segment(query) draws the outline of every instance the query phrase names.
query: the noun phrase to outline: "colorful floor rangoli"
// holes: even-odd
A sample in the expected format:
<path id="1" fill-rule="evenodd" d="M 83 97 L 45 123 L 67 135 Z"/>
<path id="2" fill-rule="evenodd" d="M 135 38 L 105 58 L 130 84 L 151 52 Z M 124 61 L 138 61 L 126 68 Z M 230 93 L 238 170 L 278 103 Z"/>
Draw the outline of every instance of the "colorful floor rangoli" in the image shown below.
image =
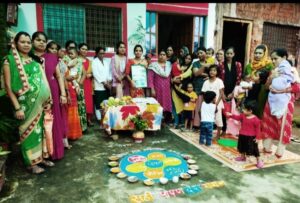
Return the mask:
<path id="1" fill-rule="evenodd" d="M 165 178 L 171 181 L 174 176 L 179 176 L 184 173 L 187 173 L 189 169 L 189 165 L 183 156 L 171 151 L 163 150 L 158 150 L 146 150 L 137 152 L 123 156 L 120 161 L 119 165 L 120 171 L 128 176 L 134 176 L 138 179 L 143 181 L 144 180 L 151 179 L 158 183 L 160 178 Z"/>

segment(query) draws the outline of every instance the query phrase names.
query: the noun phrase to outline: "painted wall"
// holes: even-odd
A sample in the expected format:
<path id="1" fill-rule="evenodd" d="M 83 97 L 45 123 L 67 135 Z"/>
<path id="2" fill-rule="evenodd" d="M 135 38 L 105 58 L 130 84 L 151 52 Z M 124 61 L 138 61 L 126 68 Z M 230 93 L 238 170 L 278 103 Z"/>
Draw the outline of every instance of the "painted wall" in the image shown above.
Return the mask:
<path id="1" fill-rule="evenodd" d="M 18 22 L 17 26 L 12 26 L 12 29 L 16 32 L 23 31 L 28 32 L 31 36 L 36 30 L 37 32 L 37 27 L 36 8 L 36 4 L 34 3 L 22 3 L 19 5 L 18 16 Z"/>
<path id="2" fill-rule="evenodd" d="M 207 19 L 206 34 L 206 41 L 205 45 L 207 48 L 211 47 L 215 49 L 214 44 L 214 35 L 216 24 L 216 3 L 209 3 L 209 7 Z"/>
<path id="3" fill-rule="evenodd" d="M 135 45 L 138 44 L 142 45 L 145 54 L 145 38 L 146 18 L 146 3 L 128 3 L 127 6 L 127 20 L 128 40 L 128 46 L 127 50 L 129 59 L 134 57 L 134 55 L 133 50 Z"/>

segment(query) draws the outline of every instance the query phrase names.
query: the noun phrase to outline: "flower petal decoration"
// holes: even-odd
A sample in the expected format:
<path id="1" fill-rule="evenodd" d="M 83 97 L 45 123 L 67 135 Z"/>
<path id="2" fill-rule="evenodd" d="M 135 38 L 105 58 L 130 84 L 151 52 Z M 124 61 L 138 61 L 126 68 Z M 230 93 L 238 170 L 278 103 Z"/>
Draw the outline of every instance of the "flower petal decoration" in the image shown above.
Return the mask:
<path id="1" fill-rule="evenodd" d="M 122 119 L 124 120 L 128 118 L 130 114 L 131 115 L 136 115 L 140 110 L 138 106 L 121 106 L 123 107 L 119 110 L 122 112 Z"/>
<path id="2" fill-rule="evenodd" d="M 142 118 L 146 120 L 147 120 L 148 128 L 153 128 L 153 125 L 154 117 L 153 113 L 148 111 L 144 111 L 142 115 Z"/>

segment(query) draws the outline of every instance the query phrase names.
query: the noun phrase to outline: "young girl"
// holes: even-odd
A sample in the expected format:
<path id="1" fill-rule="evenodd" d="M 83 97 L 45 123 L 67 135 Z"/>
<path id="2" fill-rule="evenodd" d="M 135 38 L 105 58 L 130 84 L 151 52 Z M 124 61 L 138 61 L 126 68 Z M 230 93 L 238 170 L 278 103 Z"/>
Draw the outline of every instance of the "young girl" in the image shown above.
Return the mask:
<path id="1" fill-rule="evenodd" d="M 203 95 L 204 101 L 202 102 L 201 109 L 201 115 L 200 132 L 200 136 L 199 143 L 201 144 L 205 144 L 208 146 L 210 146 L 212 142 L 213 130 L 214 122 L 215 118 L 216 104 L 215 105 L 216 99 L 216 93 L 212 91 L 206 91 Z"/>
<path id="2" fill-rule="evenodd" d="M 196 105 L 196 101 L 198 96 L 197 95 L 193 90 L 193 84 L 191 83 L 190 82 L 187 86 L 187 91 L 186 95 L 190 98 L 189 102 L 188 102 L 184 104 L 183 113 L 185 120 L 185 129 L 183 130 L 188 130 L 188 124 L 190 124 L 189 130 L 191 131 L 193 126 L 193 115 Z"/>
<path id="3" fill-rule="evenodd" d="M 209 68 L 209 79 L 204 82 L 201 92 L 204 93 L 207 91 L 211 91 L 215 92 L 217 100 L 216 103 L 217 108 L 216 113 L 215 121 L 217 128 L 217 139 L 221 138 L 220 137 L 220 132 L 223 126 L 222 115 L 222 110 L 224 107 L 223 100 L 225 100 L 224 91 L 224 85 L 223 81 L 219 78 L 217 77 L 218 73 L 218 70 L 217 65 L 211 65 Z"/>
<path id="4" fill-rule="evenodd" d="M 257 160 L 257 165 L 256 163 L 257 168 L 262 168 L 264 164 L 260 159 L 260 156 L 258 148 L 257 140 L 260 133 L 260 121 L 257 116 L 256 117 L 253 113 L 256 106 L 256 102 L 251 101 L 253 102 L 249 102 L 245 103 L 243 111 L 244 112 L 240 115 L 235 115 L 228 112 L 227 111 L 226 116 L 232 118 L 241 122 L 241 128 L 239 132 L 238 145 L 238 151 L 240 152 L 241 156 L 238 157 L 234 160 L 239 161 L 246 161 L 246 155 L 251 155 L 255 156 Z"/>

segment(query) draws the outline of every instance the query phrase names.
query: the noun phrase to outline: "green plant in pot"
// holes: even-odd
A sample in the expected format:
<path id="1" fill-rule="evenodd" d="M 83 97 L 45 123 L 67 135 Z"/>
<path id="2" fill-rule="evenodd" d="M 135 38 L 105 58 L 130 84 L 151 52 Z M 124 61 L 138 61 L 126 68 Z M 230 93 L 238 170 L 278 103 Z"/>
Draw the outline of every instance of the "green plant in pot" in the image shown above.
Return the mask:
<path id="1" fill-rule="evenodd" d="M 130 122 L 134 125 L 135 132 L 134 130 L 133 135 L 133 137 L 136 143 L 141 143 L 144 139 L 145 135 L 144 134 L 144 130 L 148 128 L 147 120 L 143 119 L 141 115 L 137 114 L 139 115 L 134 116 L 136 117 L 131 118 Z"/>

